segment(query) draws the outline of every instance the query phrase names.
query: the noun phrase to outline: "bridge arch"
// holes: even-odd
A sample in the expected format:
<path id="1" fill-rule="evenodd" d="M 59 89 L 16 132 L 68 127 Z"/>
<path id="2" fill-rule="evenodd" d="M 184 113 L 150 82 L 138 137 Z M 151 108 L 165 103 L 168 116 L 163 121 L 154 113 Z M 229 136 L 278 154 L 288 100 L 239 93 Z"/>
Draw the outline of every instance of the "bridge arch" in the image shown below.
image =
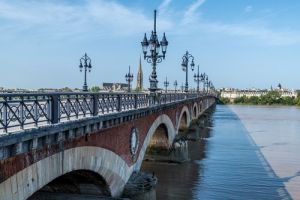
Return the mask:
<path id="1" fill-rule="evenodd" d="M 202 99 L 199 103 L 198 109 L 199 108 L 198 110 L 200 111 L 198 111 L 199 115 L 202 113 L 203 106 Z"/>
<path id="2" fill-rule="evenodd" d="M 89 146 L 80 146 L 82 147 L 71 148 L 43 159 L 27 167 L 0 184 L 0 195 L 9 200 L 17 199 L 21 200 L 26 199 L 46 185 L 55 179 L 64 175 L 65 174 L 78 170 L 90 170 L 100 175 L 104 179 L 108 186 L 112 197 L 116 197 L 121 195 L 122 191 L 132 172 L 132 167 L 129 167 L 125 161 L 119 156 L 113 152 L 104 148 Z"/>
<path id="3" fill-rule="evenodd" d="M 198 105 L 197 102 L 195 102 L 192 108 L 192 117 L 193 119 L 197 119 L 199 115 Z"/>
<path id="4" fill-rule="evenodd" d="M 168 129 L 165 123 L 161 123 L 156 129 L 154 133 L 151 138 L 150 142 L 148 146 L 150 146 L 167 149 L 169 148 L 169 140 Z"/>
<path id="5" fill-rule="evenodd" d="M 143 146 L 142 146 L 134 168 L 136 169 L 134 170 L 139 170 L 143 161 L 147 148 L 151 142 L 151 140 L 158 129 L 163 128 L 167 133 L 168 146 L 169 148 L 172 144 L 175 137 L 175 129 L 173 124 L 171 120 L 168 115 L 164 114 L 163 114 L 159 116 L 158 116 L 154 122 L 152 124 L 149 130 L 148 131 L 143 143 Z"/>
<path id="6" fill-rule="evenodd" d="M 189 123 L 190 125 L 191 119 L 191 115 L 189 110 L 187 106 L 183 106 L 183 109 L 182 107 L 181 112 L 178 119 L 176 129 L 176 134 L 178 133 L 179 129 L 184 127 L 188 127 Z"/>

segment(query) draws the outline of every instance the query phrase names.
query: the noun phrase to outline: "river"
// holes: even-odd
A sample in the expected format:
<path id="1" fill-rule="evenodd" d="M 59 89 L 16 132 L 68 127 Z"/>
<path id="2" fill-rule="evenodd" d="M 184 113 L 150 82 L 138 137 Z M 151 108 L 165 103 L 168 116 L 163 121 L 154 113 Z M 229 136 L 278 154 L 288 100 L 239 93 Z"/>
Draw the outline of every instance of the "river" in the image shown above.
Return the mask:
<path id="1" fill-rule="evenodd" d="M 241 106 L 233 105 L 228 106 L 218 105 L 215 110 L 203 123 L 200 129 L 205 138 L 197 142 L 189 142 L 189 152 L 191 160 L 182 164 L 175 164 L 152 162 L 144 162 L 142 166 L 142 171 L 154 172 L 158 178 L 159 182 L 156 189 L 157 193 L 157 199 L 187 199 L 222 200 L 251 200 L 255 199 L 259 200 L 300 199 L 300 113 L 300 109 L 296 107 Z"/>

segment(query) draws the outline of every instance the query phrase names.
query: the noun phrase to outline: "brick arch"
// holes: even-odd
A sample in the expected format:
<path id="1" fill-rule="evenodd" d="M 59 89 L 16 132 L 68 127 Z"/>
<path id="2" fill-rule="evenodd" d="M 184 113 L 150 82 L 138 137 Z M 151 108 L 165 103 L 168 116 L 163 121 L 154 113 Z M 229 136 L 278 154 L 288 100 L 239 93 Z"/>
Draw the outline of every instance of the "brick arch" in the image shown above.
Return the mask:
<path id="1" fill-rule="evenodd" d="M 165 114 L 161 114 L 163 115 L 158 116 L 152 124 L 150 128 L 147 133 L 146 137 L 140 150 L 139 157 L 138 155 L 137 161 L 134 168 L 136 169 L 134 170 L 139 170 L 141 166 L 145 154 L 148 146 L 149 146 L 151 139 L 157 129 L 160 125 L 164 124 L 167 130 L 168 137 L 168 141 L 169 147 L 171 146 L 175 137 L 175 129 L 173 124 L 169 116 Z"/>
<path id="2" fill-rule="evenodd" d="M 103 148 L 91 146 L 83 146 L 81 147 L 71 148 L 59 153 L 54 154 L 35 163 L 20 171 L 0 184 L 0 195 L 3 199 L 12 200 L 16 199 L 25 200 L 53 180 L 67 173 L 77 170 L 89 170 L 101 175 L 109 187 L 112 196 L 116 197 L 120 196 L 126 183 L 128 180 L 133 170 L 133 167 L 129 167 L 125 161 L 119 156 L 113 152 Z"/>
<path id="3" fill-rule="evenodd" d="M 185 113 L 186 115 L 187 121 L 187 125 L 189 125 L 191 121 L 191 115 L 189 110 L 187 106 L 183 106 L 183 109 L 182 107 L 181 112 L 178 119 L 176 127 L 176 135 L 178 132 L 180 127 L 180 123 L 182 118 Z"/>

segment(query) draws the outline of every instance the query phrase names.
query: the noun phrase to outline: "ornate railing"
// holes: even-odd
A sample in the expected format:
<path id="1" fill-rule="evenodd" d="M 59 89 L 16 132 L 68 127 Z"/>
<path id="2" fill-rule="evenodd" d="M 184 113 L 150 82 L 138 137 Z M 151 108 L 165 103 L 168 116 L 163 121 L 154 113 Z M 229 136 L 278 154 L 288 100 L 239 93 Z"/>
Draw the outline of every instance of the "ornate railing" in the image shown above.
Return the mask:
<path id="1" fill-rule="evenodd" d="M 22 129 L 41 126 L 49 124 L 55 124 L 60 122 L 82 118 L 90 116 L 95 116 L 141 108 L 145 107 L 161 105 L 190 98 L 194 98 L 203 95 L 199 93 L 173 93 L 159 94 L 154 97 L 144 93 L 94 93 L 82 92 L 80 93 L 28 93 L 16 94 L 10 93 L 0 94 L 0 133 L 13 132 Z"/>

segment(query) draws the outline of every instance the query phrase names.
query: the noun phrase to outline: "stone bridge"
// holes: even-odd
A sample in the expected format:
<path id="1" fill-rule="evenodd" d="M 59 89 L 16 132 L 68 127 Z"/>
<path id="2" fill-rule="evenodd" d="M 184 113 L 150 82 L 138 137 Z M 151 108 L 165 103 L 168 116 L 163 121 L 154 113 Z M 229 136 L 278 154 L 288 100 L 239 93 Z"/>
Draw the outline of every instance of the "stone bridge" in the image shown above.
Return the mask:
<path id="1" fill-rule="evenodd" d="M 145 94 L 89 93 L 45 93 L 41 94 L 0 94 L 0 199 L 11 200 L 20 200 L 28 198 L 52 181 L 64 175 L 83 170 L 91 172 L 98 176 L 106 185 L 111 196 L 116 197 L 121 195 L 125 185 L 132 173 L 139 170 L 148 146 L 159 146 L 170 147 L 179 129 L 190 124 L 192 119 L 196 118 L 215 103 L 215 95 L 206 93 L 170 93 L 153 96 Z"/>

